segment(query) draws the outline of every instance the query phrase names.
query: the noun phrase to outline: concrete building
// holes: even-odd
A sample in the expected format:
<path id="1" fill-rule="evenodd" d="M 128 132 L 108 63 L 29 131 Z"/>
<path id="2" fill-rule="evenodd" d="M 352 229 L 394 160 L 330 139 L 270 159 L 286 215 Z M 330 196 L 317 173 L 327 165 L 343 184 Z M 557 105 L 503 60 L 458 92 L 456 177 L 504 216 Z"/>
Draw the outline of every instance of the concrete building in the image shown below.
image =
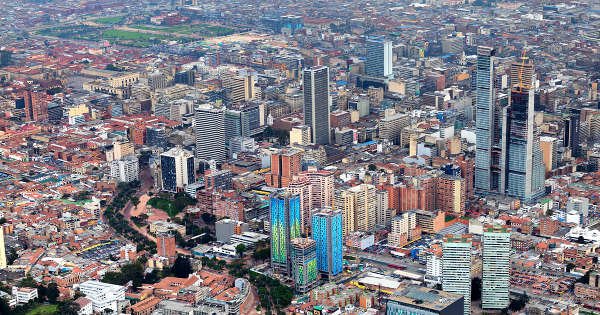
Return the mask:
<path id="1" fill-rule="evenodd" d="M 544 136 L 540 138 L 540 146 L 542 153 L 542 158 L 544 163 L 546 175 L 558 166 L 558 150 L 559 144 L 557 138 Z"/>
<path id="2" fill-rule="evenodd" d="M 290 132 L 290 145 L 292 145 L 296 144 L 302 146 L 306 146 L 310 144 L 311 142 L 311 131 L 309 126 L 302 125 L 302 126 L 293 126 Z"/>
<path id="3" fill-rule="evenodd" d="M 283 149 L 272 153 L 270 160 L 271 170 L 265 174 L 265 180 L 267 184 L 272 187 L 281 188 L 287 187 L 292 180 L 294 175 L 298 175 L 301 171 L 301 167 L 302 151 L 294 149 L 287 150 Z"/>
<path id="4" fill-rule="evenodd" d="M 215 230 L 217 241 L 223 243 L 228 243 L 234 234 L 241 234 L 248 231 L 249 227 L 247 223 L 226 218 L 215 222 Z"/>
<path id="5" fill-rule="evenodd" d="M 510 229 L 506 227 L 496 226 L 485 226 L 483 233 L 483 247 L 482 254 L 483 260 L 482 283 L 482 308 L 485 309 L 499 310 L 508 307 L 509 303 L 510 267 L 510 258 L 511 246 Z"/>
<path id="6" fill-rule="evenodd" d="M 396 145 L 401 145 L 401 140 L 402 130 L 410 125 L 411 120 L 410 116 L 406 114 L 398 113 L 393 108 L 389 108 L 384 111 L 384 116 L 379 122 L 379 135 L 380 139 L 387 140 Z"/>
<path id="7" fill-rule="evenodd" d="M 461 295 L 414 285 L 410 285 L 404 288 L 394 291 L 390 296 L 386 298 L 386 315 L 403 315 L 407 314 L 414 315 L 452 315 L 461 314 L 464 308 L 464 299 Z"/>
<path id="8" fill-rule="evenodd" d="M 421 234 L 420 228 L 417 227 L 417 218 L 416 213 L 411 211 L 412 212 L 405 212 L 399 215 L 395 216 L 392 220 L 391 227 L 391 231 L 388 235 L 388 245 L 399 248 L 403 247 L 409 243 L 419 238 Z"/>
<path id="9" fill-rule="evenodd" d="M 25 304 L 38 298 L 38 288 L 20 287 L 13 286 L 12 289 L 12 294 L 17 304 Z"/>
<path id="10" fill-rule="evenodd" d="M 457 236 L 449 235 L 444 238 L 442 247 L 443 251 L 442 262 L 442 287 L 444 291 L 451 293 L 462 295 L 464 298 L 464 315 L 471 315 L 471 250 L 472 244 L 471 237 L 467 235 Z"/>
<path id="11" fill-rule="evenodd" d="M 4 229 L 0 226 L 0 269 L 3 269 L 7 267 L 7 259 L 5 249 L 4 233 Z"/>
<path id="12" fill-rule="evenodd" d="M 340 192 L 337 198 L 336 207 L 342 211 L 344 218 L 344 235 L 347 235 L 352 232 L 357 231 L 370 232 L 375 229 L 376 221 L 376 188 L 374 185 L 366 184 L 360 184 L 360 185 L 349 188 Z"/>
<path id="13" fill-rule="evenodd" d="M 139 179 L 139 162 L 137 157 L 133 156 L 128 156 L 121 159 L 110 161 L 110 177 L 118 182 L 126 182 L 128 183 Z"/>
<path id="14" fill-rule="evenodd" d="M 225 122 L 225 113 L 224 109 L 216 107 L 210 104 L 204 104 L 196 107 L 194 119 L 194 128 L 196 140 L 196 159 L 204 161 L 209 161 L 213 160 L 218 163 L 224 162 L 227 156 L 226 145 Z"/>
<path id="15" fill-rule="evenodd" d="M 311 142 L 317 144 L 329 144 L 331 138 L 330 133 L 330 122 L 329 118 L 330 114 L 329 79 L 329 68 L 324 66 L 309 69 L 305 69 L 303 73 L 304 105 L 304 125 L 309 126 L 311 131 Z"/>
<path id="16" fill-rule="evenodd" d="M 381 77 L 389 77 L 393 75 L 392 68 L 393 64 L 392 55 L 392 42 L 384 39 L 383 37 L 371 37 L 366 39 L 366 55 L 367 59 L 365 67 L 366 74 L 370 76 Z"/>
<path id="17" fill-rule="evenodd" d="M 89 280 L 80 284 L 79 288 L 86 298 L 92 301 L 93 308 L 94 312 L 102 313 L 104 310 L 109 309 L 114 313 L 119 313 L 118 304 L 121 301 L 125 300 L 125 294 L 126 288 L 123 286 L 105 283 L 93 280 Z"/>
<path id="18" fill-rule="evenodd" d="M 177 257 L 175 236 L 170 233 L 163 233 L 156 236 L 157 251 L 157 255 L 168 259 L 170 263 L 173 263 Z"/>

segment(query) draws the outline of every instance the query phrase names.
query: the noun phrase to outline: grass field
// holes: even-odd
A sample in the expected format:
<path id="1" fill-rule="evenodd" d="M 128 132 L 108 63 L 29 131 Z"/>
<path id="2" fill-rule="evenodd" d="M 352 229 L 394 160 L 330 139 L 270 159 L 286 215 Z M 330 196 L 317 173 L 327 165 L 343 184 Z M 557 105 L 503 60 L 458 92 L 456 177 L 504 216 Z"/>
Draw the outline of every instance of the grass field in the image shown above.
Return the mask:
<path id="1" fill-rule="evenodd" d="M 100 24 L 105 24 L 109 25 L 120 24 L 124 19 L 124 17 L 122 16 L 116 16 L 114 17 L 105 17 L 94 19 L 93 22 Z"/>
<path id="2" fill-rule="evenodd" d="M 99 39 L 100 28 L 84 25 L 69 25 L 71 26 L 66 26 L 49 28 L 38 31 L 39 34 L 45 36 L 49 36 L 61 38 L 72 39 L 90 40 L 94 41 Z"/>
<path id="3" fill-rule="evenodd" d="M 49 315 L 58 314 L 58 306 L 56 305 L 39 305 L 27 312 L 26 315 Z"/>
<path id="4" fill-rule="evenodd" d="M 186 41 L 182 38 L 176 38 L 165 35 L 153 34 L 148 34 L 139 32 L 109 29 L 103 32 L 102 35 L 103 38 L 113 43 L 126 46 L 130 46 L 144 48 L 152 46 L 153 44 L 157 44 L 165 40 L 171 40 Z"/>
<path id="5" fill-rule="evenodd" d="M 236 30 L 232 28 L 205 24 L 195 24 L 191 25 L 186 25 L 168 26 L 164 27 L 160 26 L 142 25 L 134 25 L 130 27 L 134 28 L 144 30 L 158 31 L 170 33 L 174 33 L 188 35 L 194 34 L 195 35 L 199 35 L 205 37 L 213 37 L 230 35 L 236 32 Z"/>

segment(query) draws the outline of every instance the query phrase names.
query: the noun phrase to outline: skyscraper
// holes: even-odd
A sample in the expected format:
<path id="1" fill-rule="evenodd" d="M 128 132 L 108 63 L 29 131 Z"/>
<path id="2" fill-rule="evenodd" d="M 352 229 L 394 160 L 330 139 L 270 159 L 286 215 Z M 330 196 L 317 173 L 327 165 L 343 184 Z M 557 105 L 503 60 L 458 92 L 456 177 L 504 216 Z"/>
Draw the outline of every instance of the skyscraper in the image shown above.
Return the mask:
<path id="1" fill-rule="evenodd" d="M 335 211 L 330 208 L 324 208 L 312 215 L 312 237 L 316 242 L 317 264 L 319 271 L 329 278 L 331 278 L 341 273 L 343 268 L 343 251 L 342 218 L 342 214 L 340 210 Z"/>
<path id="2" fill-rule="evenodd" d="M 195 127 L 196 145 L 196 159 L 207 161 L 213 160 L 219 163 L 225 162 L 227 151 L 226 152 L 225 119 L 224 110 L 221 108 L 217 108 L 210 104 L 204 104 L 198 106 L 195 111 L 195 119 L 194 123 Z"/>
<path id="3" fill-rule="evenodd" d="M 316 244 L 314 240 L 307 238 L 295 238 L 291 240 L 292 275 L 294 282 L 294 287 L 297 292 L 302 293 L 308 292 L 317 285 L 318 277 L 316 249 Z"/>
<path id="4" fill-rule="evenodd" d="M 472 241 L 470 235 L 449 235 L 444 238 L 442 246 L 443 253 L 442 262 L 442 276 L 443 274 L 442 286 L 443 290 L 452 293 L 461 294 L 464 298 L 464 315 L 469 315 L 471 312 L 471 251 Z"/>
<path id="5" fill-rule="evenodd" d="M 328 144 L 330 141 L 330 125 L 329 116 L 330 112 L 329 97 L 329 68 L 325 66 L 304 69 L 303 76 L 304 102 L 304 124 L 310 127 L 312 132 L 311 141 L 316 144 Z"/>
<path id="6" fill-rule="evenodd" d="M 383 37 L 371 37 L 366 40 L 366 49 L 367 57 L 365 70 L 367 75 L 378 77 L 388 77 L 392 75 L 392 42 L 384 39 Z"/>
<path id="7" fill-rule="evenodd" d="M 48 94 L 44 91 L 28 90 L 24 92 L 25 116 L 26 121 L 44 121 L 48 119 Z"/>
<path id="8" fill-rule="evenodd" d="M 195 182 L 194 158 L 192 153 L 179 147 L 175 147 L 168 151 L 161 154 L 161 166 L 162 188 L 164 190 L 174 192 L 184 189 L 187 185 Z"/>
<path id="9" fill-rule="evenodd" d="M 564 132 L 563 136 L 564 146 L 571 149 L 571 155 L 574 157 L 581 157 L 582 155 L 580 143 L 580 117 L 581 113 L 580 109 L 574 108 L 569 109 L 569 116 L 565 121 Z"/>
<path id="10" fill-rule="evenodd" d="M 516 62 L 511 65 L 511 74 L 516 73 L 518 82 L 512 82 L 509 108 L 506 119 L 506 147 L 503 153 L 503 159 L 506 163 L 506 194 L 523 200 L 530 200 L 541 196 L 544 192 L 544 181 L 545 175 L 540 144 L 539 134 L 534 125 L 534 90 L 535 78 L 533 72 L 533 65 L 529 61 L 527 57 L 523 56 L 520 62 Z"/>
<path id="11" fill-rule="evenodd" d="M 496 90 L 494 85 L 495 75 L 494 67 L 495 51 L 492 47 L 478 46 L 477 51 L 476 96 L 476 148 L 475 171 L 475 181 L 474 185 L 476 190 L 481 193 L 503 192 L 502 181 L 502 162 L 500 161 L 501 153 L 501 126 L 498 119 L 499 113 L 496 107 Z"/>
<path id="12" fill-rule="evenodd" d="M 265 174 L 265 180 L 267 184 L 272 187 L 281 188 L 287 187 L 292 180 L 294 176 L 301 172 L 302 151 L 295 149 L 291 149 L 287 150 L 281 150 L 271 153 L 271 170 Z"/>
<path id="13" fill-rule="evenodd" d="M 301 224 L 300 197 L 297 195 L 292 195 L 284 193 L 277 193 L 270 198 L 270 218 L 271 240 L 271 263 L 273 268 L 279 271 L 289 274 L 291 270 L 290 241 L 294 238 L 299 238 L 301 234 Z"/>
<path id="14" fill-rule="evenodd" d="M 496 226 L 485 226 L 483 233 L 483 264 L 482 283 L 483 287 L 482 292 L 482 309 L 502 309 L 508 306 L 509 302 L 509 286 L 510 252 L 511 248 L 510 235 L 510 229 L 506 227 Z"/>
<path id="15" fill-rule="evenodd" d="M 374 230 L 376 223 L 376 186 L 369 184 L 362 184 L 347 189 L 340 192 L 337 197 L 338 199 L 335 203 L 337 209 L 342 210 L 344 218 L 344 235 L 347 235 L 352 232 L 357 231 L 370 232 Z"/>

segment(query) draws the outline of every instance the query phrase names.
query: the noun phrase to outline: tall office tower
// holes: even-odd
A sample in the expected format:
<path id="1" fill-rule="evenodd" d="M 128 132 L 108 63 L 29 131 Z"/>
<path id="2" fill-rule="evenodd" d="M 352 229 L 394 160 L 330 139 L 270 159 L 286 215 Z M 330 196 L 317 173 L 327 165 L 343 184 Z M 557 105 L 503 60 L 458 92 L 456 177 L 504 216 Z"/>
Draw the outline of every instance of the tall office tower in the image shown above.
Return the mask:
<path id="1" fill-rule="evenodd" d="M 481 193 L 503 193 L 502 181 L 501 140 L 502 136 L 498 134 L 502 129 L 498 119 L 499 114 L 496 108 L 496 90 L 494 85 L 495 73 L 494 68 L 495 50 L 489 47 L 479 46 L 477 50 L 476 99 L 476 152 L 474 182 L 475 190 Z"/>
<path id="2" fill-rule="evenodd" d="M 343 271 L 343 247 L 342 212 L 338 210 L 333 210 L 330 208 L 324 208 L 319 211 L 315 212 L 312 217 L 312 237 L 316 242 L 317 262 L 318 270 L 329 279 L 334 277 Z"/>
<path id="3" fill-rule="evenodd" d="M 25 119 L 28 121 L 44 121 L 48 119 L 48 94 L 44 91 L 34 91 L 28 90 L 24 92 L 24 103 Z"/>
<path id="4" fill-rule="evenodd" d="M 294 289 L 299 293 L 305 293 L 317 286 L 318 276 L 316 249 L 316 243 L 314 240 L 307 238 L 295 238 L 291 240 L 291 253 L 292 277 L 294 281 Z"/>
<path id="5" fill-rule="evenodd" d="M 271 153 L 271 170 L 265 174 L 265 180 L 268 186 L 279 188 L 287 187 L 292 180 L 294 176 L 299 174 L 301 170 L 302 151 L 295 149 L 284 149 Z"/>
<path id="6" fill-rule="evenodd" d="M 511 246 L 510 237 L 511 233 L 510 228 L 499 226 L 488 225 L 484 227 L 482 242 L 483 242 L 483 248 L 482 252 L 483 264 L 482 283 L 483 287 L 482 292 L 482 309 L 502 309 L 508 307 L 509 303 L 510 257 Z"/>
<path id="7" fill-rule="evenodd" d="M 366 46 L 367 60 L 365 66 L 366 74 L 370 76 L 381 77 L 389 77 L 393 74 L 392 67 L 392 42 L 384 39 L 383 37 L 371 37 L 366 40 Z"/>
<path id="8" fill-rule="evenodd" d="M 580 143 L 580 117 L 581 113 L 580 109 L 574 108 L 569 109 L 569 117 L 565 120 L 564 133 L 563 135 L 564 147 L 567 147 L 571 149 L 571 156 L 576 157 L 581 157 L 582 153 Z"/>
<path id="9" fill-rule="evenodd" d="M 291 271 L 290 243 L 291 239 L 301 237 L 300 198 L 298 195 L 292 195 L 285 193 L 278 193 L 270 197 L 270 217 L 271 239 L 271 263 L 273 268 L 288 275 Z"/>
<path id="10" fill-rule="evenodd" d="M 533 66 L 526 57 L 522 57 L 521 63 L 512 63 L 511 68 L 511 74 L 517 73 L 518 82 L 511 87 L 509 108 L 506 119 L 506 148 L 503 152 L 503 159 L 506 163 L 506 191 L 507 195 L 525 200 L 530 200 L 543 195 L 545 174 L 540 145 L 539 133 L 534 126 L 534 90 L 535 78 L 533 72 Z M 530 73 L 531 77 L 527 77 Z"/>
<path id="11" fill-rule="evenodd" d="M 311 197 L 312 197 L 311 191 L 311 187 L 310 183 L 307 178 L 303 177 L 295 177 L 289 184 L 285 191 L 293 195 L 297 195 L 300 197 L 301 207 L 301 230 L 303 234 L 308 235 L 311 229 L 310 220 L 312 205 Z"/>
<path id="12" fill-rule="evenodd" d="M 366 184 L 360 184 L 360 185 L 349 188 L 340 192 L 339 202 L 335 202 L 337 209 L 341 209 L 344 217 L 344 236 L 355 231 L 371 232 L 375 229 L 376 221 L 376 188 L 374 185 Z"/>
<path id="13" fill-rule="evenodd" d="M 7 260 L 5 251 L 4 232 L 2 227 L 0 224 L 0 269 L 3 269 L 7 267 Z"/>
<path id="14" fill-rule="evenodd" d="M 119 182 L 131 182 L 139 179 L 139 162 L 137 157 L 133 156 L 128 156 L 118 160 L 114 160 L 110 162 L 110 174 L 111 178 Z"/>
<path id="15" fill-rule="evenodd" d="M 470 235 L 449 235 L 444 238 L 442 246 L 442 286 L 443 290 L 452 293 L 461 294 L 464 298 L 464 315 L 469 315 L 471 312 L 471 253 L 472 241 Z"/>
<path id="16" fill-rule="evenodd" d="M 195 110 L 195 119 L 194 123 L 195 127 L 196 147 L 196 158 L 200 160 L 207 161 L 213 160 L 220 164 L 225 161 L 227 152 L 226 150 L 225 127 L 225 119 L 224 110 L 221 108 L 217 108 L 209 104 L 204 104 L 198 106 Z"/>
<path id="17" fill-rule="evenodd" d="M 325 66 L 321 66 L 303 70 L 304 107 L 304 125 L 309 126 L 312 132 L 311 139 L 312 143 L 319 144 L 329 144 L 330 140 L 330 123 L 329 118 L 330 114 L 329 95 L 329 68 Z"/>
<path id="18" fill-rule="evenodd" d="M 420 230 L 417 226 L 417 216 L 415 212 L 409 211 L 396 216 L 392 220 L 391 227 L 391 231 L 388 236 L 388 245 L 399 248 L 403 247 L 409 243 L 419 238 L 421 234 Z"/>
<path id="19" fill-rule="evenodd" d="M 157 255 L 163 257 L 168 258 L 170 263 L 173 263 L 177 257 L 176 246 L 175 236 L 166 233 L 157 235 L 156 239 L 157 247 Z"/>
<path id="20" fill-rule="evenodd" d="M 195 182 L 195 171 L 194 158 L 192 153 L 180 147 L 175 147 L 168 151 L 161 154 L 161 167 L 162 189 L 167 191 L 176 192 L 184 189 L 187 185 Z"/>

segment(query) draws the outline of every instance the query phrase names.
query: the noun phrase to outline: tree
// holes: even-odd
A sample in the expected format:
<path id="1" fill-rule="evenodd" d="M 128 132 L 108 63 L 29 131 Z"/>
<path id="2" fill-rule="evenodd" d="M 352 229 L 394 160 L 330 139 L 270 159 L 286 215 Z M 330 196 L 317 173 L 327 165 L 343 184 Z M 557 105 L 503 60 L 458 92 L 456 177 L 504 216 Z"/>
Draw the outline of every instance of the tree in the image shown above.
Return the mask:
<path id="1" fill-rule="evenodd" d="M 216 217 L 212 214 L 205 212 L 201 214 L 201 217 L 205 224 L 206 223 L 207 225 L 211 225 L 215 223 L 216 219 Z"/>
<path id="2" fill-rule="evenodd" d="M 36 282 L 31 276 L 27 276 L 26 278 L 22 279 L 19 283 L 19 287 L 24 287 L 35 288 L 37 287 L 37 283 Z"/>
<path id="3" fill-rule="evenodd" d="M 78 304 L 73 301 L 70 300 L 68 301 L 59 302 L 58 309 L 58 314 L 65 315 L 78 315 L 80 310 L 80 308 L 79 304 Z"/>
<path id="4" fill-rule="evenodd" d="M 191 263 L 190 262 L 189 258 L 181 256 L 178 256 L 173 265 L 171 269 L 171 270 L 175 277 L 183 278 L 187 278 L 192 271 Z"/>
<path id="5" fill-rule="evenodd" d="M 368 166 L 368 170 L 371 171 L 377 171 L 377 166 L 373 164 L 369 164 Z"/>
<path id="6" fill-rule="evenodd" d="M 240 243 L 240 244 L 237 245 L 235 249 L 236 249 L 236 253 L 238 254 L 240 258 L 242 257 L 244 252 L 246 251 L 246 247 L 245 245 Z"/>
<path id="7" fill-rule="evenodd" d="M 48 300 L 51 304 L 55 304 L 56 303 L 59 296 L 60 296 L 60 292 L 58 288 L 58 285 L 54 282 L 50 282 L 52 283 L 48 284 L 46 292 L 46 296 Z"/>
<path id="8" fill-rule="evenodd" d="M 270 257 L 270 247 L 266 247 L 258 248 L 258 247 L 254 250 L 253 257 L 254 259 L 263 261 L 268 258 Z"/>

